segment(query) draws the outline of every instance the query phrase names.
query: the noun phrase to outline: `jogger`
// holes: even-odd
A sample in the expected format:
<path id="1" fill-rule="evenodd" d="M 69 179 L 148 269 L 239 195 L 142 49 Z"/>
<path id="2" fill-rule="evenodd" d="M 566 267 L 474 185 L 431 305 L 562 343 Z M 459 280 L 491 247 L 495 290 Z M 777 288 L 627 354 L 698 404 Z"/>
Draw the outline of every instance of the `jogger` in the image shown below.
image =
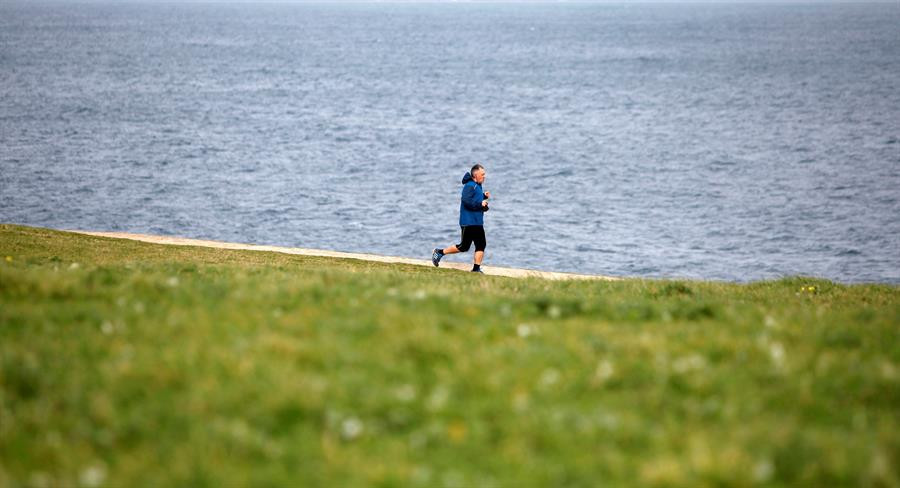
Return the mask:
<path id="1" fill-rule="evenodd" d="M 432 254 L 432 261 L 435 266 L 439 266 L 440 261 L 444 255 L 468 251 L 472 243 L 475 243 L 474 264 L 472 272 L 482 272 L 480 268 L 483 258 L 486 245 L 486 239 L 483 224 L 483 213 L 489 210 L 488 201 L 491 192 L 484 192 L 481 186 L 485 178 L 486 172 L 481 164 L 476 164 L 464 176 L 462 180 L 463 187 L 461 195 L 460 214 L 461 239 L 460 243 L 443 249 L 435 248 Z"/>

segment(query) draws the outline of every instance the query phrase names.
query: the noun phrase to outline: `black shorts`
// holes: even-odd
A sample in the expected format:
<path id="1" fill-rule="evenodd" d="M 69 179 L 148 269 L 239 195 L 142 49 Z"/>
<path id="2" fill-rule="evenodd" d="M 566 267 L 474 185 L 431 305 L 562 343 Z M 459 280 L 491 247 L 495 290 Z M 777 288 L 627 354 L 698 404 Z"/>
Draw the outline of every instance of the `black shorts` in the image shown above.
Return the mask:
<path id="1" fill-rule="evenodd" d="M 486 239 L 483 226 L 479 225 L 472 225 L 468 226 L 462 226 L 461 231 L 462 235 L 460 244 L 455 245 L 460 252 L 467 252 L 470 246 L 474 241 L 475 247 L 475 251 L 484 251 L 486 246 Z"/>

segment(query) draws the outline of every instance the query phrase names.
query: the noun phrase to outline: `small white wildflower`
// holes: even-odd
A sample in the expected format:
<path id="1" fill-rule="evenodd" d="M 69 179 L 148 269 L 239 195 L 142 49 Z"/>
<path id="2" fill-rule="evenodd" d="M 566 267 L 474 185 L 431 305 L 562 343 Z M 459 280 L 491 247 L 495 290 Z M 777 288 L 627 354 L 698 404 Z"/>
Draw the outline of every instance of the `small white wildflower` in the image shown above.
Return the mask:
<path id="1" fill-rule="evenodd" d="M 167 279 L 166 284 L 170 287 L 177 287 L 179 283 L 179 280 L 177 276 L 172 276 Z"/>
<path id="2" fill-rule="evenodd" d="M 596 420 L 598 424 L 602 427 L 607 430 L 616 430 L 619 426 L 619 418 L 614 414 L 602 410 L 597 413 Z"/>
<path id="3" fill-rule="evenodd" d="M 774 473 L 774 468 L 773 464 L 770 460 L 767 459 L 759 461 L 754 467 L 753 470 L 753 474 L 755 481 L 760 482 L 765 482 L 769 481 Z"/>
<path id="4" fill-rule="evenodd" d="M 695 354 L 676 359 L 672 364 L 673 370 L 678 373 L 684 373 L 692 370 L 701 369 L 706 366 L 706 361 L 702 356 Z"/>
<path id="5" fill-rule="evenodd" d="M 784 348 L 781 344 L 776 342 L 769 345 L 769 351 L 771 358 L 773 362 L 776 366 L 782 366 L 784 362 L 785 352 Z"/>
<path id="6" fill-rule="evenodd" d="M 78 269 L 80 266 L 80 264 L 76 262 L 74 262 L 70 264 L 69 269 L 72 270 Z"/>
<path id="7" fill-rule="evenodd" d="M 872 459 L 868 470 L 871 476 L 877 479 L 888 479 L 888 476 L 893 476 L 892 462 L 888 459 L 891 459 L 880 449 L 875 452 L 875 453 Z"/>
<path id="8" fill-rule="evenodd" d="M 395 394 L 396 398 L 402 402 L 409 402 L 413 401 L 416 397 L 416 387 L 410 384 L 406 384 L 399 387 L 395 390 Z"/>
<path id="9" fill-rule="evenodd" d="M 548 312 L 547 312 L 549 317 L 555 319 L 560 317 L 561 315 L 561 310 L 558 306 L 554 305 L 553 305 L 549 307 Z"/>
<path id="10" fill-rule="evenodd" d="M 427 294 L 425 291 L 420 289 L 413 293 L 412 298 L 416 300 L 422 300 L 426 298 Z"/>
<path id="11" fill-rule="evenodd" d="M 442 386 L 437 386 L 432 392 L 427 401 L 427 406 L 431 411 L 441 410 L 446 404 L 449 398 L 449 393 L 446 387 Z"/>
<path id="12" fill-rule="evenodd" d="M 238 440 L 245 441 L 249 440 L 252 436 L 252 432 L 250 427 L 242 420 L 236 420 L 227 425 L 227 428 L 232 437 Z"/>
<path id="13" fill-rule="evenodd" d="M 540 380 L 541 385 L 547 387 L 555 385 L 559 381 L 560 377 L 559 371 L 553 368 L 547 368 L 542 374 Z"/>
<path id="14" fill-rule="evenodd" d="M 602 360 L 598 365 L 594 373 L 594 383 L 599 384 L 605 383 L 608 379 L 612 377 L 614 370 L 613 364 L 607 360 Z"/>
<path id="15" fill-rule="evenodd" d="M 532 330 L 530 324 L 526 324 L 522 323 L 524 324 L 519 324 L 517 327 L 517 333 L 519 337 L 525 338 L 531 335 L 532 335 Z"/>
<path id="16" fill-rule="evenodd" d="M 99 465 L 95 465 L 87 468 L 82 471 L 79 478 L 81 485 L 90 488 L 102 485 L 106 477 L 106 471 L 104 467 Z"/>
<path id="17" fill-rule="evenodd" d="M 363 432 L 363 424 L 357 417 L 351 417 L 344 420 L 341 425 L 341 433 L 343 438 L 347 440 L 352 440 L 358 437 Z"/>
<path id="18" fill-rule="evenodd" d="M 890 362 L 885 360 L 882 361 L 880 366 L 881 372 L 882 377 L 886 380 L 892 381 L 898 378 L 897 368 Z"/>
<path id="19" fill-rule="evenodd" d="M 114 325 L 110 322 L 108 321 L 104 321 L 101 325 L 101 330 L 104 334 L 108 335 L 113 333 L 115 329 Z"/>

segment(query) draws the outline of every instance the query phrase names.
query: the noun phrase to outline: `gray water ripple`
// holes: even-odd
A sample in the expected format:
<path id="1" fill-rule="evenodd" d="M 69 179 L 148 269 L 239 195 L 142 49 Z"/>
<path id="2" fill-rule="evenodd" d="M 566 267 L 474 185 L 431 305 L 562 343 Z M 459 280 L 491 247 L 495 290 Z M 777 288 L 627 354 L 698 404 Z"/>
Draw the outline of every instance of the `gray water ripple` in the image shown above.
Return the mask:
<path id="1" fill-rule="evenodd" d="M 900 168 L 899 11 L 891 5 L 415 5 L 57 4 L 6 2 L 0 5 L 0 220 L 36 225 L 149 232 L 238 241 L 417 256 L 458 239 L 457 214 L 460 175 L 474 160 L 486 163 L 495 200 L 488 215 L 488 264 L 610 274 L 746 280 L 806 273 L 844 281 L 900 282 Z"/>

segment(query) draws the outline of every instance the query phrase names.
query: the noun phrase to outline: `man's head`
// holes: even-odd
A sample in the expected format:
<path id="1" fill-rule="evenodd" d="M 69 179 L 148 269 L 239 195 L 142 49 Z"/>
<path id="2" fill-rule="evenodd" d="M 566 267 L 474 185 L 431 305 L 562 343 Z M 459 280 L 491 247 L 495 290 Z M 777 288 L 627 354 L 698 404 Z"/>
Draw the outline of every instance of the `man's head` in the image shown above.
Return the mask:
<path id="1" fill-rule="evenodd" d="M 470 172 L 474 181 L 479 184 L 482 184 L 484 180 L 486 174 L 485 170 L 483 166 L 479 164 L 475 164 L 471 169 Z"/>

